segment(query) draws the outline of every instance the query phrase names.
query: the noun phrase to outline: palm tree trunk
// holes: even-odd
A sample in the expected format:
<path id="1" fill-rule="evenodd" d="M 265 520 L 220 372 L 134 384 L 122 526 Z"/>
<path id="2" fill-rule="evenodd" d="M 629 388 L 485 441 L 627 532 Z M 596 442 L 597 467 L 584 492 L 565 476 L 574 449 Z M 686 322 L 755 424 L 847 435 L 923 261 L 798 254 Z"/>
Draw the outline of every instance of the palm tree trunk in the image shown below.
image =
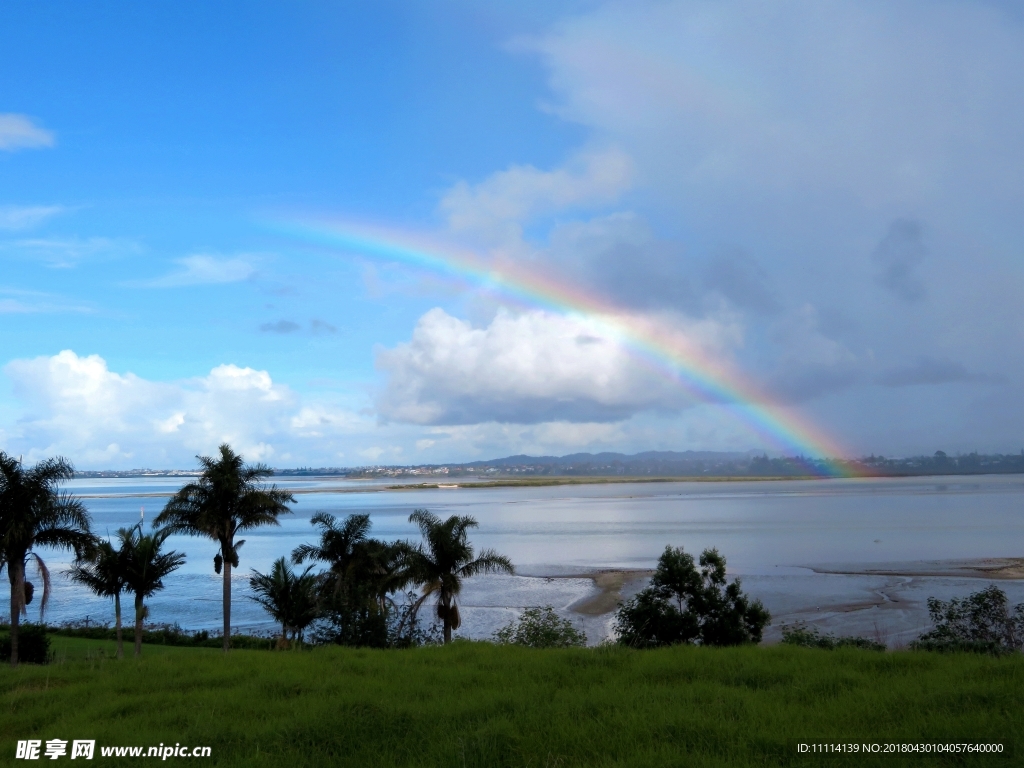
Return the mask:
<path id="1" fill-rule="evenodd" d="M 12 667 L 18 666 L 18 633 L 22 600 L 24 593 L 24 566 L 14 558 L 8 565 L 8 573 L 11 586 L 11 619 L 10 630 L 11 652 L 10 662 Z"/>
<path id="2" fill-rule="evenodd" d="M 452 640 L 452 626 L 450 606 L 450 599 L 446 599 L 444 602 L 444 615 L 443 622 L 444 644 L 449 644 Z"/>
<path id="3" fill-rule="evenodd" d="M 224 624 L 223 633 L 223 648 L 224 652 L 228 652 L 230 648 L 230 634 L 231 592 L 230 583 L 231 565 L 227 556 L 224 556 L 223 567 L 223 620 Z"/>
<path id="4" fill-rule="evenodd" d="M 137 593 L 135 597 L 135 658 L 141 657 L 142 630 L 143 620 L 143 599 L 141 593 Z"/>
<path id="5" fill-rule="evenodd" d="M 116 659 L 123 659 L 122 618 L 121 609 L 120 592 L 115 595 L 115 607 L 116 629 L 117 650 L 116 655 Z"/>

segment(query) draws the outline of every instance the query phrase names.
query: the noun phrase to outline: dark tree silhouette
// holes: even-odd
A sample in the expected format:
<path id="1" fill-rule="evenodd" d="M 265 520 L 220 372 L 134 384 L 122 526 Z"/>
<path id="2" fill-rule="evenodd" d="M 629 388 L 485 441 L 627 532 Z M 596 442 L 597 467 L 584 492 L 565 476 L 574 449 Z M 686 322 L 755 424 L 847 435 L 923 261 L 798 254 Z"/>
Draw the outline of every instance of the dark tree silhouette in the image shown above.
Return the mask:
<path id="1" fill-rule="evenodd" d="M 347 516 L 340 526 L 336 517 L 324 512 L 316 512 L 310 520 L 312 526 L 319 529 L 320 541 L 316 544 L 303 544 L 295 548 L 292 553 L 292 561 L 296 564 L 301 564 L 308 560 L 321 563 L 328 567 L 328 573 L 325 579 L 331 589 L 337 592 L 343 591 L 354 579 L 360 560 L 365 558 L 364 548 L 369 540 L 368 535 L 371 525 L 369 514 L 354 514 Z"/>
<path id="2" fill-rule="evenodd" d="M 116 656 L 120 660 L 123 656 L 121 594 L 126 590 L 125 580 L 126 566 L 123 543 L 129 532 L 127 529 L 119 529 L 117 535 L 123 546 L 116 548 L 111 541 L 99 541 L 94 550 L 84 558 L 75 562 L 69 572 L 70 579 L 85 586 L 98 596 L 113 598 L 115 605 L 115 621 L 117 648 Z"/>
<path id="3" fill-rule="evenodd" d="M 634 647 L 645 648 L 684 643 L 721 646 L 760 642 L 763 629 L 770 621 L 770 615 L 759 601 L 751 601 L 742 591 L 739 579 L 726 584 L 726 562 L 716 549 L 706 549 L 701 555 L 699 572 L 693 557 L 682 549 L 668 546 L 660 557 L 650 586 L 620 607 L 616 615 L 615 628 L 621 643 Z"/>
<path id="4" fill-rule="evenodd" d="M 316 574 L 311 573 L 312 565 L 297 575 L 289 566 L 286 560 L 283 556 L 275 561 L 269 574 L 263 574 L 254 570 L 250 579 L 250 586 L 254 594 L 252 599 L 261 605 L 282 627 L 282 642 L 287 643 L 289 630 L 301 644 L 304 631 L 318 616 L 317 589 L 319 580 Z"/>
<path id="5" fill-rule="evenodd" d="M 163 588 L 163 578 L 179 568 L 185 561 L 185 555 L 174 551 L 165 553 L 161 552 L 162 546 L 173 531 L 165 528 L 144 536 L 140 523 L 130 529 L 119 531 L 120 547 L 125 569 L 124 573 L 126 590 L 134 595 L 135 619 L 135 656 L 140 658 L 143 621 L 146 615 L 144 600 Z"/>
<path id="6" fill-rule="evenodd" d="M 297 565 L 309 560 L 326 564 L 327 570 L 320 576 L 320 599 L 324 617 L 333 629 L 324 631 L 334 642 L 356 645 L 385 645 L 388 641 L 387 621 L 391 610 L 395 607 L 391 595 L 406 586 L 410 579 L 407 563 L 413 547 L 405 541 L 386 542 L 368 537 L 371 525 L 369 514 L 351 514 L 340 523 L 333 515 L 318 511 L 310 521 L 320 532 L 319 543 L 302 545 L 293 550 L 292 559 Z"/>
<path id="7" fill-rule="evenodd" d="M 18 664 L 18 628 L 20 618 L 33 598 L 34 586 L 25 579 L 26 568 L 30 560 L 36 565 L 43 587 L 40 603 L 41 618 L 48 602 L 51 586 L 49 572 L 42 558 L 33 551 L 36 547 L 49 547 L 74 551 L 76 558 L 82 558 L 90 552 L 95 542 L 90 530 L 90 520 L 84 505 L 75 497 L 59 490 L 59 485 L 74 476 L 73 466 L 66 460 L 58 457 L 42 461 L 30 468 L 24 468 L 20 460 L 0 451 L 0 567 L 6 567 L 11 588 L 11 666 Z"/>
<path id="8" fill-rule="evenodd" d="M 242 457 L 225 444 L 221 444 L 218 458 L 197 456 L 203 471 L 199 479 L 182 487 L 168 503 L 153 524 L 166 525 L 172 532 L 211 538 L 219 544 L 219 551 L 214 560 L 215 573 L 223 573 L 223 648 L 226 653 L 230 647 L 231 584 L 230 579 L 231 569 L 239 565 L 238 549 L 245 543 L 234 539 L 237 533 L 267 525 L 279 525 L 278 516 L 291 511 L 286 504 L 295 503 L 292 493 L 260 482 L 274 473 L 262 464 L 245 465 Z"/>
<path id="9" fill-rule="evenodd" d="M 468 530 L 479 525 L 471 516 L 452 516 L 443 521 L 425 509 L 418 509 L 408 519 L 419 527 L 423 540 L 422 544 L 411 552 L 408 559 L 408 573 L 412 582 L 422 585 L 422 595 L 415 605 L 416 611 L 428 597 L 434 596 L 436 603 L 436 615 L 443 622 L 444 643 L 451 642 L 453 630 L 462 625 L 457 602 L 463 579 L 480 574 L 493 572 L 514 573 L 514 566 L 508 558 L 491 550 L 484 550 L 476 557 L 467 535 Z"/>

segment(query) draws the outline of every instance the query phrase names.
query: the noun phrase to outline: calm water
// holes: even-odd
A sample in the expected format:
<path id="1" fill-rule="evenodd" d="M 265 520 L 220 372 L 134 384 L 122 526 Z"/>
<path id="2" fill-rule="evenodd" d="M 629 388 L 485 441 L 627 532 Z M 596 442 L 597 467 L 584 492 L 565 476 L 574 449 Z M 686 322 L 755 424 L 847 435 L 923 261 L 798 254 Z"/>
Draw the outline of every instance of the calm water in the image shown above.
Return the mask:
<path id="1" fill-rule="evenodd" d="M 707 483 L 622 484 L 564 487 L 342 492 L 371 487 L 366 483 L 321 479 L 285 480 L 279 484 L 299 492 L 293 514 L 282 519 L 282 526 L 246 533 L 233 606 L 234 623 L 245 630 L 271 627 L 262 611 L 246 597 L 249 569 L 266 571 L 273 560 L 315 537 L 308 518 L 320 509 L 341 516 L 356 512 L 370 513 L 375 537 L 418 539 L 407 519 L 412 510 L 425 507 L 439 515 L 471 514 L 480 524 L 470 538 L 478 548 L 491 547 L 512 558 L 521 573 L 515 577 L 482 577 L 468 581 L 463 597 L 464 635 L 487 636 L 524 606 L 550 603 L 581 624 L 595 641 L 607 631 L 608 617 L 580 618 L 568 606 L 594 592 L 589 578 L 543 578 L 579 575 L 597 568 L 651 568 L 666 544 L 681 545 L 693 553 L 714 545 L 727 557 L 730 572 L 743 578 L 745 588 L 772 609 L 776 634 L 781 622 L 803 617 L 826 628 L 878 634 L 898 643 L 913 636 L 927 623 L 923 608 L 926 597 L 966 594 L 988 583 L 966 578 L 848 576 L 815 573 L 809 567 L 849 569 L 899 563 L 1024 556 L 1024 476 Z M 188 554 L 188 564 L 167 580 L 167 589 L 151 601 L 151 620 L 195 629 L 219 627 L 219 579 L 213 573 L 214 544 L 205 540 L 174 537 L 169 545 Z M 68 489 L 82 496 L 101 535 L 137 522 L 142 507 L 149 522 L 183 479 L 145 478 L 76 480 Z M 49 622 L 84 618 L 112 622 L 112 606 L 57 577 Z M 1024 584 L 999 582 L 1015 602 L 1024 601 Z M 66 565 L 67 556 L 54 552 L 45 556 L 54 572 Z"/>

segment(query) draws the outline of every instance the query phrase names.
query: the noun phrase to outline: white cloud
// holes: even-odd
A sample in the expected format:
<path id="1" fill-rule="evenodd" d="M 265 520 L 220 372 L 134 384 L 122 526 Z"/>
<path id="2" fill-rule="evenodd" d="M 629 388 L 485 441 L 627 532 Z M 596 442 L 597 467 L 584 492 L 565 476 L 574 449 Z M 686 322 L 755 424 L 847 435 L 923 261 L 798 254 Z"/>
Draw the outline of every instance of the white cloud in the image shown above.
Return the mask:
<path id="1" fill-rule="evenodd" d="M 0 288 L 0 314 L 24 314 L 74 312 L 85 313 L 93 311 L 91 307 L 56 296 L 42 292 L 19 290 Z"/>
<path id="2" fill-rule="evenodd" d="M 377 402 L 379 414 L 387 420 L 417 424 L 471 424 L 483 422 L 535 423 L 548 421 L 601 422 L 620 420 L 645 409 L 686 407 L 690 401 L 679 386 L 653 372 L 625 350 L 616 325 L 605 318 L 587 318 L 534 311 L 514 315 L 502 309 L 486 328 L 477 328 L 436 308 L 421 317 L 409 342 L 378 352 L 377 366 L 388 375 L 387 387 Z M 652 319 L 652 325 L 684 335 L 700 346 L 721 348 L 738 340 L 738 329 L 718 320 L 696 322 L 663 317 Z"/>
<path id="3" fill-rule="evenodd" d="M 721 408 L 701 403 L 674 416 L 663 411 L 642 413 L 618 422 L 551 421 L 534 424 L 520 424 L 491 422 L 431 428 L 429 432 L 434 444 L 422 450 L 435 461 L 464 461 L 496 458 L 519 453 L 533 456 L 564 455 L 569 453 L 611 451 L 632 453 L 649 450 L 703 450 L 744 451 L 754 448 L 774 448 L 745 423 L 733 418 L 723 419 Z"/>
<path id="4" fill-rule="evenodd" d="M 18 230 L 29 229 L 58 214 L 64 210 L 64 206 L 0 206 L 0 230 Z"/>
<path id="5" fill-rule="evenodd" d="M 143 283 L 145 287 L 164 288 L 211 284 L 222 284 L 245 281 L 256 273 L 251 257 L 219 258 L 207 255 L 193 255 L 175 260 L 182 268 L 177 271 Z"/>
<path id="6" fill-rule="evenodd" d="M 12 113 L 0 113 L 0 150 L 12 151 L 24 148 L 31 148 L 52 147 L 55 142 L 55 134 L 51 131 L 40 127 L 29 117 L 25 115 Z"/>
<path id="7" fill-rule="evenodd" d="M 580 152 L 562 167 L 549 171 L 540 170 L 532 166 L 514 166 L 494 174 L 474 186 L 462 180 L 447 192 L 439 204 L 452 232 L 481 237 L 489 242 L 499 244 L 515 243 L 520 239 L 522 224 L 530 218 L 577 206 L 611 203 L 630 186 L 632 177 L 632 162 L 626 154 L 615 148 Z"/>
<path id="8" fill-rule="evenodd" d="M 87 238 L 73 237 L 60 237 L 56 238 L 33 238 L 21 239 L 2 244 L 0 248 L 17 253 L 44 263 L 49 267 L 61 269 L 74 268 L 83 260 L 101 258 L 114 258 L 141 251 L 140 246 L 134 241 L 121 238 L 91 237 Z"/>
<path id="9" fill-rule="evenodd" d="M 491 421 L 477 424 L 461 425 L 434 428 L 434 439 L 421 441 L 424 445 L 416 445 L 422 450 L 439 446 L 448 453 L 471 459 L 496 458 L 512 453 L 524 453 L 528 455 L 559 455 L 580 450 L 607 449 L 615 450 L 615 446 L 623 446 L 628 441 L 630 434 L 629 422 L 584 422 L 554 421 L 531 424 L 499 423 Z"/>
<path id="10" fill-rule="evenodd" d="M 274 383 L 268 372 L 229 364 L 214 367 L 206 376 L 174 382 L 151 381 L 130 373 L 116 373 L 99 355 L 81 356 L 67 349 L 54 356 L 12 360 L 4 369 L 26 411 L 14 424 L 1 432 L 7 450 L 17 450 L 33 460 L 56 454 L 68 455 L 80 464 L 106 466 L 191 466 L 196 453 L 210 453 L 220 442 L 229 442 L 251 460 L 267 461 L 297 445 L 316 455 L 330 452 L 333 439 L 368 427 L 368 420 L 326 404 L 304 403 L 289 387 Z"/>
<path id="11" fill-rule="evenodd" d="M 290 419 L 289 426 L 293 432 L 304 437 L 323 437 L 332 433 L 343 432 L 355 432 L 366 426 L 365 420 L 361 419 L 351 412 L 320 406 L 304 406 Z"/>

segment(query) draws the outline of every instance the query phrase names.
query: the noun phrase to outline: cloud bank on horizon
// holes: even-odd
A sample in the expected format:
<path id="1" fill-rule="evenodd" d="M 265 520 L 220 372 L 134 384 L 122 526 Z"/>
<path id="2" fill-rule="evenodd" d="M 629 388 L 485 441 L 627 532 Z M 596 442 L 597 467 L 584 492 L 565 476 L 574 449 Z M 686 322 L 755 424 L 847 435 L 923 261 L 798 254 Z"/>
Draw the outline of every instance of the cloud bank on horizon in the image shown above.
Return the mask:
<path id="1" fill-rule="evenodd" d="M 499 264 L 542 271 L 631 315 L 679 333 L 756 381 L 772 402 L 813 422 L 855 454 L 1020 450 L 1024 444 L 1024 221 L 1024 15 L 998 2 L 796 2 L 780 6 L 735 0 L 724 2 L 614 2 L 537 11 L 456 3 L 427 11 L 408 4 L 397 17 L 313 3 L 283 33 L 273 5 L 261 3 L 241 34 L 222 37 L 238 20 L 226 7 L 199 30 L 167 10 L 161 24 L 94 18 L 96 38 L 138 36 L 160 50 L 208 51 L 172 72 L 156 52 L 114 45 L 113 64 L 76 40 L 72 20 L 49 36 L 40 14 L 24 2 L 10 28 L 11 76 L 53 56 L 44 72 L 23 77 L 0 117 L 0 162 L 11 181 L 0 193 L 0 309 L 7 390 L 0 389 L 0 449 L 36 457 L 62 452 L 83 467 L 183 466 L 227 439 L 251 458 L 282 466 L 445 462 L 521 453 L 656 449 L 739 450 L 774 447 L 724 408 L 699 401 L 639 363 L 595 318 L 509 301 L 493 291 L 369 254 L 317 247 L 274 234 L 260 223 L 270 217 L 337 217 L 420 231 Z M 82 88 L 107 114 L 74 108 L 61 95 Z M 126 57 L 136 57 L 137 81 L 115 70 Z M 203 46 L 215 38 L 232 41 L 222 51 Z M 133 96 L 144 98 L 147 110 L 127 110 Z"/>

